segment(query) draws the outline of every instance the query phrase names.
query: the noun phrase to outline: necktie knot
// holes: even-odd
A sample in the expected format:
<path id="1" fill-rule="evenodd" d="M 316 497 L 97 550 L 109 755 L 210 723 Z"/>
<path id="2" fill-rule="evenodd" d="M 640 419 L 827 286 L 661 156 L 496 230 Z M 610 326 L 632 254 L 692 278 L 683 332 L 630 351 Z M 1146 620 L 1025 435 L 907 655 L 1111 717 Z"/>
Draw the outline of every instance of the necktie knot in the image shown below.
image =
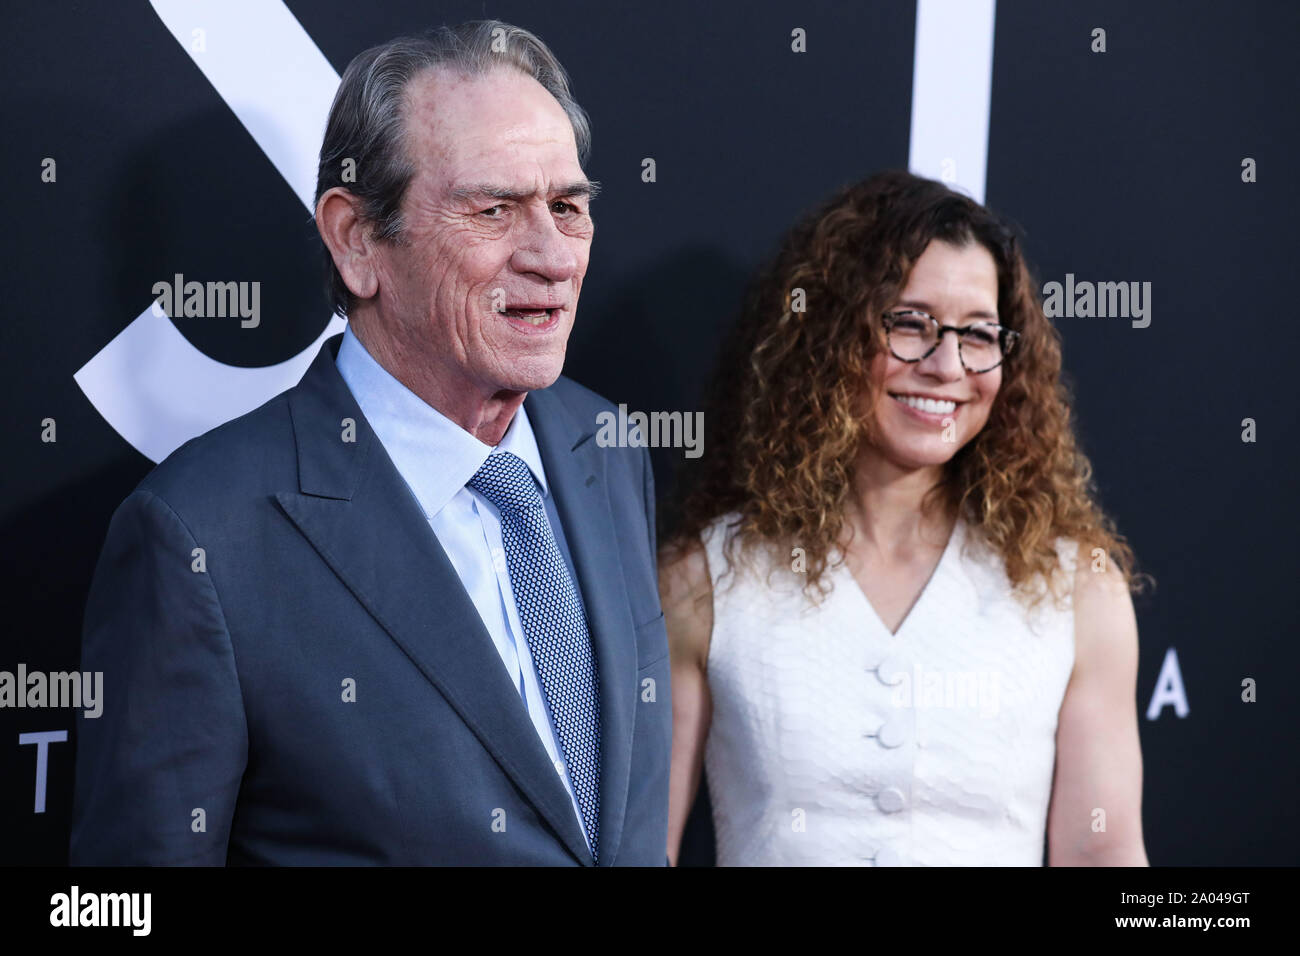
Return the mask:
<path id="1" fill-rule="evenodd" d="M 519 512 L 541 506 L 542 500 L 531 472 L 526 463 L 519 457 L 509 452 L 492 453 L 466 485 L 483 495 L 503 514 Z"/>

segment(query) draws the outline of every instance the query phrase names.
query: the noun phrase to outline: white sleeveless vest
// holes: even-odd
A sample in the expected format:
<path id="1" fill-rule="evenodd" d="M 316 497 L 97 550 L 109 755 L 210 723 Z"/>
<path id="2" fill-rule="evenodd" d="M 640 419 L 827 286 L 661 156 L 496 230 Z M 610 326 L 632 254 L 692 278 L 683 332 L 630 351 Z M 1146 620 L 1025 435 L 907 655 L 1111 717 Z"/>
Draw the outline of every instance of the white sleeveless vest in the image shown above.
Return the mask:
<path id="1" fill-rule="evenodd" d="M 803 575 L 756 552 L 756 572 L 740 567 L 720 582 L 726 516 L 702 535 L 714 588 L 713 630 L 706 664 L 714 711 L 704 754 L 720 865 L 1041 865 L 1054 766 L 1057 717 L 1074 663 L 1073 603 L 1059 610 L 1049 593 L 1031 617 L 1013 596 L 1002 560 L 959 519 L 935 572 L 895 635 L 890 635 L 845 565 L 828 572 L 835 588 L 818 608 L 802 595 Z M 1063 538 L 1056 541 L 1058 556 L 1072 583 L 1078 545 Z"/>

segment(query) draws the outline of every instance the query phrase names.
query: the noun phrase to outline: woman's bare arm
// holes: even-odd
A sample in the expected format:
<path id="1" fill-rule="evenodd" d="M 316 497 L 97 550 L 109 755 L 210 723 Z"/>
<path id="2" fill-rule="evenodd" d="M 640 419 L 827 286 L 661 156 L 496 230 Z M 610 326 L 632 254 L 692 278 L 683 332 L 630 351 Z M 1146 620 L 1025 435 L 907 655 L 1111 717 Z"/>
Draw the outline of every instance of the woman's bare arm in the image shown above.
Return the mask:
<path id="1" fill-rule="evenodd" d="M 1049 866 L 1147 866 L 1141 816 L 1143 766 L 1137 725 L 1136 690 L 1138 655 L 1137 625 L 1132 600 L 1117 568 L 1095 573 L 1086 562 L 1080 561 L 1074 593 L 1076 661 L 1058 718 L 1056 767 L 1048 821 Z"/>
<path id="2" fill-rule="evenodd" d="M 698 790 L 711 714 L 711 701 L 706 672 L 708 651 L 712 628 L 712 591 L 706 558 L 702 546 L 697 544 L 684 551 L 668 552 L 662 557 L 659 576 L 661 600 L 664 610 L 671 657 L 671 682 L 673 726 L 669 798 L 668 853 L 671 863 L 676 866 L 683 832 Z"/>

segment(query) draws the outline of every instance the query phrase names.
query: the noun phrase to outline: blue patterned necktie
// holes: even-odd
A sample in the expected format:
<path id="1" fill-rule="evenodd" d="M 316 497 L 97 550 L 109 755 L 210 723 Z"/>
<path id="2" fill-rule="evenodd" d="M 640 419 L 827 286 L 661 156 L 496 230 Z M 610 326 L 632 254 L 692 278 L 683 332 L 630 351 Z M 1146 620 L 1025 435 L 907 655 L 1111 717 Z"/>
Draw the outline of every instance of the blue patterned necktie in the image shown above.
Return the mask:
<path id="1" fill-rule="evenodd" d="M 499 510 L 510 581 L 518 613 L 560 742 L 594 859 L 597 851 L 599 829 L 600 725 L 596 663 L 578 593 L 548 522 L 543 502 L 527 464 L 513 453 L 493 453 L 466 485 L 486 497 Z"/>

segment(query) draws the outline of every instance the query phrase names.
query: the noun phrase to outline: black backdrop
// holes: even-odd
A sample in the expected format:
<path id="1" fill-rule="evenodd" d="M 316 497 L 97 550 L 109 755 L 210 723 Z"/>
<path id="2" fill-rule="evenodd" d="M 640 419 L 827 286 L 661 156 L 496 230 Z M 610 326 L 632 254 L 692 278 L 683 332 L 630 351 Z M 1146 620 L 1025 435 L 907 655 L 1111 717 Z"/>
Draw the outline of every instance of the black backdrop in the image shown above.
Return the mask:
<path id="1" fill-rule="evenodd" d="M 1296 413 L 1288 397 L 1299 337 L 1294 303 L 1297 135 L 1294 48 L 1300 37 L 1300 6 L 1292 3 L 1102 2 L 1063 4 L 1005 0 L 997 4 L 986 201 L 1021 224 L 1040 280 L 1150 281 L 1153 321 L 1142 330 L 1123 319 L 1060 318 L 1067 368 L 1077 387 L 1076 416 L 1106 504 L 1160 586 L 1137 604 L 1141 642 L 1138 702 L 1145 767 L 1144 819 L 1149 859 L 1159 866 L 1299 863 L 1294 553 Z M 3 173 L 5 186 L 4 452 L 0 547 L 4 610 L 0 670 L 75 670 L 85 594 L 111 511 L 152 465 L 99 415 L 72 376 L 149 304 L 153 283 L 176 274 L 261 280 L 263 321 L 256 330 L 204 319 L 176 319 L 183 336 L 214 360 L 249 368 L 284 361 L 307 347 L 325 326 L 313 227 L 300 203 L 146 1 L 17 4 L 5 12 Z M 795 217 L 839 186 L 880 168 L 907 166 L 916 8 L 911 2 L 737 2 L 709 8 L 684 0 L 648 4 L 290 0 L 287 5 L 338 73 L 366 45 L 434 24 L 491 15 L 535 30 L 564 62 L 595 130 L 589 174 L 603 183 L 594 249 L 565 372 L 630 409 L 693 410 L 745 280 Z M 64 863 L 75 745 L 73 710 L 0 710 L 0 862 Z M 18 743 L 20 733 L 62 730 L 69 741 L 50 744 L 46 810 L 34 813 L 38 748 Z M 1171 650 L 1188 709 L 1146 713 Z M 702 804 L 693 818 L 685 862 L 711 861 L 709 820 Z M 661 494 L 668 491 L 682 452 L 655 453 Z M 807 30 L 808 53 L 790 53 L 790 30 Z M 641 160 L 656 159 L 657 183 L 641 182 Z M 41 181 L 43 158 L 57 159 L 57 182 Z M 1258 181 L 1242 182 L 1243 158 L 1256 159 Z M 1256 420 L 1257 442 L 1242 442 L 1242 419 Z M 1107 31 L 1106 53 L 1090 50 L 1095 27 Z M 1257 681 L 1258 702 L 1241 701 L 1244 679 Z M 57 422 L 57 442 L 40 440 L 45 418 Z"/>

